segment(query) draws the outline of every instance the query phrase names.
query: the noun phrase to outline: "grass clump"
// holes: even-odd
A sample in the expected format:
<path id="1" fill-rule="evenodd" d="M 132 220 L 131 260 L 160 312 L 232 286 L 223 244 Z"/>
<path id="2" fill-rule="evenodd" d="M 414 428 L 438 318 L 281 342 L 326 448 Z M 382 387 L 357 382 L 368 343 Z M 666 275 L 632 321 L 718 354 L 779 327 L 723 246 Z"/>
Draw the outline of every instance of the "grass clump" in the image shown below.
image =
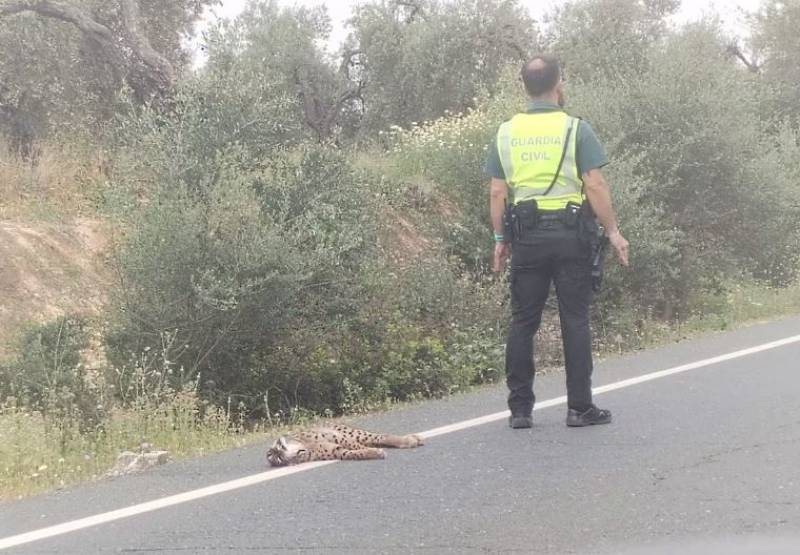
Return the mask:
<path id="1" fill-rule="evenodd" d="M 262 436 L 257 428 L 245 433 L 241 422 L 232 421 L 231 412 L 204 404 L 193 392 L 179 392 L 171 399 L 157 404 L 143 403 L 130 407 L 114 407 L 90 429 L 82 419 L 71 416 L 56 416 L 24 406 L 11 397 L 0 408 L 0 499 L 9 499 L 29 495 L 102 477 L 112 468 L 119 453 L 126 450 L 138 451 L 143 443 L 169 452 L 172 458 L 184 458 L 244 445 Z"/>
<path id="2" fill-rule="evenodd" d="M 39 145 L 36 159 L 24 159 L 14 154 L 5 142 L 0 139 L 0 220 L 25 221 L 58 221 L 86 215 L 96 215 L 104 174 L 108 169 L 108 162 L 102 153 L 89 154 L 87 149 L 76 146 L 58 146 L 49 144 Z"/>
<path id="3" fill-rule="evenodd" d="M 53 322 L 33 327 L 21 338 L 19 356 L 0 367 L 0 474 L 0 499 L 32 494 L 100 477 L 110 470 L 121 451 L 140 449 L 143 444 L 168 451 L 173 458 L 189 457 L 242 445 L 260 436 L 258 425 L 246 426 L 238 406 L 217 407 L 199 397 L 195 382 L 185 382 L 177 387 L 168 383 L 167 377 L 176 371 L 161 353 L 151 355 L 144 353 L 133 366 L 106 372 L 86 369 L 83 360 L 88 341 L 86 323 L 76 318 L 61 318 Z"/>

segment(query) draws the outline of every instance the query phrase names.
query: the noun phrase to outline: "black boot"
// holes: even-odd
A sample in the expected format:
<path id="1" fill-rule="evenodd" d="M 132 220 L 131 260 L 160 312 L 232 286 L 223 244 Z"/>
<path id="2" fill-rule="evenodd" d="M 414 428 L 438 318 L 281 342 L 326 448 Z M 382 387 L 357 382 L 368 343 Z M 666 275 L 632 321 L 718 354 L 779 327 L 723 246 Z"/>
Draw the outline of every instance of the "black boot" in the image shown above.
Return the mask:
<path id="1" fill-rule="evenodd" d="M 592 405 L 589 409 L 583 412 L 579 412 L 573 409 L 569 409 L 566 421 L 567 426 L 572 427 L 581 427 L 593 425 L 607 424 L 612 421 L 612 416 L 610 411 L 597 408 L 596 406 Z"/>
<path id="2" fill-rule="evenodd" d="M 511 415 L 509 418 L 509 426 L 514 429 L 522 429 L 531 428 L 533 424 L 532 416 L 528 415 Z"/>

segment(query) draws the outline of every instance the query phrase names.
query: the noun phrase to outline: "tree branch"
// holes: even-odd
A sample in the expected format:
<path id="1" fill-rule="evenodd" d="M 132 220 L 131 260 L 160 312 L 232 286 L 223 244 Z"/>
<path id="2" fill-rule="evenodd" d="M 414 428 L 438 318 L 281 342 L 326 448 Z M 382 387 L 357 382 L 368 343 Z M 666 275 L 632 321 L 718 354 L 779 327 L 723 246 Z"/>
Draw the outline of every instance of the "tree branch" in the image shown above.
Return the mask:
<path id="1" fill-rule="evenodd" d="M 122 70 L 124 78 L 136 93 L 140 100 L 145 101 L 155 96 L 162 96 L 172 90 L 176 82 L 176 72 L 171 63 L 152 47 L 147 37 L 140 29 L 140 14 L 137 0 L 118 0 L 123 31 L 123 37 L 118 37 L 111 29 L 95 20 L 90 13 L 68 2 L 59 0 L 0 0 L 0 17 L 16 14 L 28 11 L 75 25 L 94 46 L 96 55 L 106 58 L 115 69 Z M 129 53 L 133 54 L 134 60 L 130 59 Z M 137 62 L 143 67 L 136 68 Z"/>
<path id="2" fill-rule="evenodd" d="M 354 87 L 341 92 L 332 104 L 322 101 L 314 84 L 306 82 L 301 75 L 301 68 L 296 68 L 293 73 L 293 79 L 297 89 L 298 97 L 302 106 L 305 124 L 316 133 L 319 141 L 323 141 L 331 136 L 333 127 L 347 103 L 353 100 L 360 100 L 363 104 L 363 97 L 362 93 L 365 85 L 365 81 L 359 80 Z M 343 61 L 342 68 L 346 67 L 347 63 Z"/>
<path id="3" fill-rule="evenodd" d="M 339 72 L 346 78 L 350 79 L 350 68 L 359 65 L 359 61 L 354 59 L 361 54 L 363 50 L 357 49 L 345 50 L 342 56 L 342 60 L 339 68 Z"/>
<path id="4" fill-rule="evenodd" d="M 27 11 L 31 11 L 43 16 L 57 19 L 74 24 L 83 32 L 95 38 L 100 38 L 104 41 L 113 42 L 114 34 L 109 28 L 99 23 L 84 11 L 68 3 L 55 0 L 17 0 L 15 1 L 7 1 L 0 3 L 0 17 L 11 15 Z"/>
<path id="5" fill-rule="evenodd" d="M 422 8 L 417 2 L 408 0 L 395 0 L 395 6 L 398 8 L 406 8 L 410 10 L 410 13 L 406 17 L 405 24 L 412 24 L 417 16 L 418 15 L 425 17 Z"/>
<path id="6" fill-rule="evenodd" d="M 734 56 L 740 60 L 752 73 L 760 73 L 761 68 L 758 63 L 748 59 L 741 50 L 738 44 L 732 43 L 726 49 L 729 54 Z"/>

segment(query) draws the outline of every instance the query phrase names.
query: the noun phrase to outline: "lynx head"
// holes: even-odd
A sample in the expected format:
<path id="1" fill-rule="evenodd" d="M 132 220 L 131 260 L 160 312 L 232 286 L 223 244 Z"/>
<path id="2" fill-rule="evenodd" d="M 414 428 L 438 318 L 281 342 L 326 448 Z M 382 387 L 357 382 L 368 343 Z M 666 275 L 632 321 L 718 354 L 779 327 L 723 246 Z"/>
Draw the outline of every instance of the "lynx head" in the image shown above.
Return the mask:
<path id="1" fill-rule="evenodd" d="M 298 462 L 298 457 L 302 457 L 306 452 L 305 445 L 301 442 L 294 439 L 283 436 L 276 440 L 267 452 L 267 459 L 270 465 L 276 467 L 294 464 Z"/>

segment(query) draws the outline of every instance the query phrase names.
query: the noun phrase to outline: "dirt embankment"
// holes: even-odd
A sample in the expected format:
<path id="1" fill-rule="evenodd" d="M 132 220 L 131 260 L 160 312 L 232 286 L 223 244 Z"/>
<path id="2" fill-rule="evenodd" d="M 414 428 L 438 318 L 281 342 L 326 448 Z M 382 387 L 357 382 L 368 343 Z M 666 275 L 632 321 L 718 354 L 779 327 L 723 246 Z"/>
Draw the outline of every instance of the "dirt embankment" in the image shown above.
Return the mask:
<path id="1" fill-rule="evenodd" d="M 44 323 L 66 314 L 90 317 L 98 315 L 104 302 L 110 276 L 103 255 L 107 245 L 102 225 L 95 220 L 79 219 L 70 224 L 0 222 L 0 324 L 0 357 L 8 356 L 13 349 L 14 340 L 24 328 L 32 323 Z"/>

